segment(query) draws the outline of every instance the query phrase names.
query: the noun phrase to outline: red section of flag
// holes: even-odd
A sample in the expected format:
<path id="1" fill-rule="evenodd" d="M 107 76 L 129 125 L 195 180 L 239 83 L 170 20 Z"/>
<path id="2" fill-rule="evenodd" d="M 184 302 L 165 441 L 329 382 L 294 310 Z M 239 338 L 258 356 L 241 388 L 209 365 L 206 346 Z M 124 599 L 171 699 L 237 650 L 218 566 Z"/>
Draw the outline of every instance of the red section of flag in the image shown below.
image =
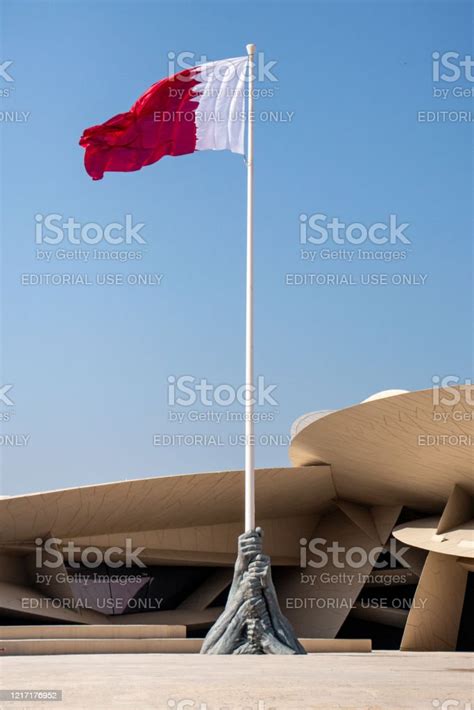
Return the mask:
<path id="1" fill-rule="evenodd" d="M 198 104 L 193 90 L 198 82 L 192 77 L 196 69 L 186 70 L 153 85 L 141 96 L 127 113 L 118 114 L 104 123 L 85 130 L 79 144 L 85 148 L 85 166 L 88 173 L 94 180 L 102 179 L 105 171 L 136 171 L 159 160 L 166 155 L 176 156 L 194 152 L 196 147 L 196 126 L 192 116 Z"/>

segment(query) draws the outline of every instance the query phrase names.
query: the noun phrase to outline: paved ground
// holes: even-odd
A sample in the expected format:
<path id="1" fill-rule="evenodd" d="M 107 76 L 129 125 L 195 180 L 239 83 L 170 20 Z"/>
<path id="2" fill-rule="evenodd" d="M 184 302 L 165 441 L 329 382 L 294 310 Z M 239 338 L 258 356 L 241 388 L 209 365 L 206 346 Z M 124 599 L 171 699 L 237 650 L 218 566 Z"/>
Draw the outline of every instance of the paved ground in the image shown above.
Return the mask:
<path id="1" fill-rule="evenodd" d="M 474 656 L 469 654 L 375 652 L 371 654 L 325 654 L 302 657 L 219 657 L 192 655 L 127 654 L 103 655 L 77 655 L 0 658 L 0 688 L 59 689 L 63 691 L 63 702 L 0 702 L 0 709 L 37 710 L 46 706 L 55 710 L 78 708 L 82 710 L 107 710 L 111 708 L 137 710 L 350 710 L 471 710 L 470 701 L 474 710 Z"/>

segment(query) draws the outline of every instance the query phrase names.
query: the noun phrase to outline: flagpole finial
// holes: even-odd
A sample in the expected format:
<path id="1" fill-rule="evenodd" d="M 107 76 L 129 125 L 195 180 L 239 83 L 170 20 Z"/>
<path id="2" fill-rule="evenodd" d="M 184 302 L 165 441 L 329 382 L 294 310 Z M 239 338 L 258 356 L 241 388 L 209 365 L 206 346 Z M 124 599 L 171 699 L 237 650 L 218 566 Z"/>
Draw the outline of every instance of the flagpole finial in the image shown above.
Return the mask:
<path id="1" fill-rule="evenodd" d="M 247 52 L 249 56 L 254 54 L 255 53 L 256 45 L 254 44 L 247 44 L 246 46 Z"/>

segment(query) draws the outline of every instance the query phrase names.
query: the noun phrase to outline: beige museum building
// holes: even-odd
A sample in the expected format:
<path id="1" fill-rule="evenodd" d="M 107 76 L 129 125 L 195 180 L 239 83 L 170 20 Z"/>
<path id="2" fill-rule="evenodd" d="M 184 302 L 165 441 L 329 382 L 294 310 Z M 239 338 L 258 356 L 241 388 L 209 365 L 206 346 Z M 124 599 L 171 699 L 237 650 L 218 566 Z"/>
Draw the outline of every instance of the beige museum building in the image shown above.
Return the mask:
<path id="1" fill-rule="evenodd" d="M 264 529 L 264 551 L 272 557 L 273 577 L 282 609 L 309 651 L 396 649 L 411 651 L 474 650 L 474 426 L 473 387 L 461 386 L 444 391 L 384 392 L 348 409 L 304 415 L 294 424 L 289 452 L 291 466 L 256 471 L 257 522 Z M 243 527 L 243 473 L 239 470 L 165 476 L 0 498 L 0 645 L 2 654 L 133 651 L 198 652 L 204 635 L 223 610 L 232 578 L 237 538 Z"/>

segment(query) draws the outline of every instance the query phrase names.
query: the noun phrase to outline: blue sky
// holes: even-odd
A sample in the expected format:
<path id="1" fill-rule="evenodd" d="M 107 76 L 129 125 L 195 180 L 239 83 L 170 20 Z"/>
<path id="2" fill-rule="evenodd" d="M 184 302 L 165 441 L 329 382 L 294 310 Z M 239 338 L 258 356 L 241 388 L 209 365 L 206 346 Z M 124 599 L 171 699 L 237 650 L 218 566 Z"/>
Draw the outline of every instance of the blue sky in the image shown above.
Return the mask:
<path id="1" fill-rule="evenodd" d="M 168 400 L 168 377 L 188 376 L 238 388 L 244 379 L 245 167 L 241 155 L 208 152 L 164 160 L 137 173 L 109 174 L 96 183 L 85 174 L 79 139 L 83 129 L 128 109 L 144 90 L 168 73 L 168 53 L 191 52 L 211 60 L 241 55 L 252 41 L 273 66 L 276 81 L 261 82 L 274 95 L 258 99 L 255 144 L 256 372 L 272 385 L 276 404 L 257 409 L 271 421 L 257 423 L 257 466 L 288 465 L 287 438 L 292 421 L 305 412 L 350 406 L 382 388 L 427 389 L 436 375 L 469 378 L 472 368 L 472 124 L 458 117 L 473 108 L 472 98 L 455 96 L 452 89 L 474 87 L 470 78 L 433 82 L 432 52 L 456 52 L 460 60 L 472 50 L 472 12 L 468 2 L 436 2 L 43 2 L 2 2 L 1 62 L 9 61 L 10 82 L 0 77 L 0 89 L 11 91 L 0 97 L 2 158 L 1 291 L 2 350 L 1 379 L 14 405 L 0 404 L 5 421 L 1 439 L 2 493 L 7 494 L 172 473 L 242 468 L 243 447 L 234 443 L 242 424 L 193 421 L 190 412 L 238 412 L 240 407 L 173 407 Z M 59 214 L 83 224 L 121 222 L 130 213 L 134 223 L 143 223 L 140 262 L 39 261 L 35 241 L 36 215 Z M 349 224 L 387 223 L 391 214 L 406 227 L 409 244 L 360 245 L 370 251 L 404 251 L 403 261 L 322 260 L 320 250 L 313 263 L 301 259 L 300 216 L 319 213 Z M 99 274 L 162 274 L 161 285 L 30 286 L 22 284 L 22 274 L 82 273 L 94 281 Z M 356 285 L 287 285 L 287 274 L 347 275 Z M 187 434 L 189 444 L 158 445 L 155 436 Z M 451 120 L 422 120 L 428 112 L 452 111 Z M 363 285 L 362 278 L 380 279 L 384 273 L 389 284 Z M 433 98 L 434 87 L 450 90 L 447 99 Z M 395 286 L 399 274 L 416 283 Z M 265 111 L 273 111 L 278 120 L 265 120 Z M 169 420 L 178 412 L 185 416 L 181 423 Z"/>

